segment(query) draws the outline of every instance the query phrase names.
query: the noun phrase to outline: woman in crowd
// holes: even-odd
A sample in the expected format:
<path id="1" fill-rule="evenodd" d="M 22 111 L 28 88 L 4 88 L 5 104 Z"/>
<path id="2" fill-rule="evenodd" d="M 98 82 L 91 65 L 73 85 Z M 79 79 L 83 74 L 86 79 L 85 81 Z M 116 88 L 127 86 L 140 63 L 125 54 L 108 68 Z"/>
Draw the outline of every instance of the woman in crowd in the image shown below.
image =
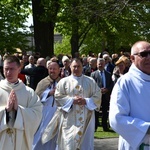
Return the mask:
<path id="1" fill-rule="evenodd" d="M 112 79 L 114 83 L 115 84 L 120 76 L 124 75 L 126 66 L 125 65 L 125 64 L 122 58 L 121 58 L 114 64 L 116 65 L 113 71 Z"/>

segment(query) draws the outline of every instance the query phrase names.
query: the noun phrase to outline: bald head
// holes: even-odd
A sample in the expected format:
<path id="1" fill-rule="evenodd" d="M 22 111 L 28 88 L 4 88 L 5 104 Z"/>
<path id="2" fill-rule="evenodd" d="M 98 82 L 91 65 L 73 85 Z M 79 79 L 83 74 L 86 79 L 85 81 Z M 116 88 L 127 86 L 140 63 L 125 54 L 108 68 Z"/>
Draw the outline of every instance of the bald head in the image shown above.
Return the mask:
<path id="1" fill-rule="evenodd" d="M 131 54 L 130 58 L 132 62 L 133 63 L 134 63 L 136 67 L 144 73 L 148 74 L 149 76 L 150 74 L 150 43 L 149 43 L 146 41 L 140 41 L 136 42 L 132 47 L 131 50 Z"/>
<path id="2" fill-rule="evenodd" d="M 137 42 L 132 46 L 131 51 L 131 55 L 138 53 L 138 52 L 146 50 L 148 46 L 150 49 L 150 43 L 146 41 L 139 41 Z"/>
<path id="3" fill-rule="evenodd" d="M 95 69 L 97 66 L 97 58 L 93 57 L 91 57 L 90 61 L 89 59 L 89 64 L 91 67 L 91 68 Z"/>
<path id="4" fill-rule="evenodd" d="M 44 58 L 39 58 L 37 61 L 37 66 L 42 66 L 46 67 L 46 59 Z"/>

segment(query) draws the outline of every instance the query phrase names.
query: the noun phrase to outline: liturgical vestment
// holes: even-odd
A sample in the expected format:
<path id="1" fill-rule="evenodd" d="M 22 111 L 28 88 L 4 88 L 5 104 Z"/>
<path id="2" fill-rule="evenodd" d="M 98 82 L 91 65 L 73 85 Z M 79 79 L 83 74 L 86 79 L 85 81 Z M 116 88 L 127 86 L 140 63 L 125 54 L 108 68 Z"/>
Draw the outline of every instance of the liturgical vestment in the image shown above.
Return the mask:
<path id="1" fill-rule="evenodd" d="M 109 121 L 112 128 L 120 135 L 119 140 L 119 146 L 118 150 L 139 150 L 139 148 L 142 143 L 147 144 L 143 150 L 149 150 L 150 148 L 150 138 L 150 134 L 147 134 L 147 131 L 150 127 L 150 75 L 148 75 L 139 70 L 133 63 L 130 68 L 128 73 L 119 78 L 113 89 L 110 102 Z"/>
<path id="2" fill-rule="evenodd" d="M 42 105 L 39 99 L 39 98 L 32 89 L 24 85 L 20 79 L 17 84 L 13 84 L 9 83 L 5 80 L 1 80 L 0 83 L 0 150 L 31 150 L 34 135 L 40 123 L 42 116 Z M 6 114 L 7 114 L 5 108 L 7 103 L 8 97 L 12 89 L 15 91 L 18 102 L 18 108 L 17 112 L 11 111 L 9 113 L 9 120 L 7 123 Z"/>
<path id="3" fill-rule="evenodd" d="M 95 81 L 90 77 L 83 75 L 81 77 L 77 77 L 72 75 L 69 76 L 64 78 L 60 80 L 57 86 L 55 93 L 55 98 L 58 108 L 58 109 L 55 114 L 49 125 L 49 131 L 55 131 L 56 130 L 50 130 L 57 125 L 58 129 L 56 132 L 58 131 L 58 150 L 93 150 L 94 148 L 94 139 L 95 121 L 94 110 L 98 108 L 100 108 L 101 100 L 101 92 Z M 73 102 L 73 97 L 76 95 L 83 97 L 86 101 L 86 105 L 85 106 L 79 105 L 74 105 Z M 47 128 L 45 133 L 47 133 L 43 135 L 43 141 L 46 141 L 47 135 L 48 137 L 48 128 Z M 59 117 L 60 121 L 55 122 Z M 55 133 L 51 133 L 49 134 L 53 134 Z"/>

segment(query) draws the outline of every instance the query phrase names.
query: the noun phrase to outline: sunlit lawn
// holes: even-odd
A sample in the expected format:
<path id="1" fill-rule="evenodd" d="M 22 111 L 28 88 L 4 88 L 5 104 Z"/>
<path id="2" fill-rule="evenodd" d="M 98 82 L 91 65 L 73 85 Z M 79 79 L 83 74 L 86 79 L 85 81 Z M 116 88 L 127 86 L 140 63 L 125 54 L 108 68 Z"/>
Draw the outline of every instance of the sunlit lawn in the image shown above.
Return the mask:
<path id="1" fill-rule="evenodd" d="M 99 127 L 98 128 L 94 135 L 95 138 L 107 138 L 118 137 L 118 135 L 119 134 L 115 133 L 111 128 L 110 131 L 106 132 L 104 132 L 101 126 Z"/>
<path id="2" fill-rule="evenodd" d="M 110 128 L 108 129 L 111 129 L 107 132 L 104 132 L 102 127 L 101 124 L 101 118 L 100 116 L 99 121 L 100 125 L 94 135 L 95 138 L 106 138 L 119 137 L 117 133 L 115 132 Z"/>

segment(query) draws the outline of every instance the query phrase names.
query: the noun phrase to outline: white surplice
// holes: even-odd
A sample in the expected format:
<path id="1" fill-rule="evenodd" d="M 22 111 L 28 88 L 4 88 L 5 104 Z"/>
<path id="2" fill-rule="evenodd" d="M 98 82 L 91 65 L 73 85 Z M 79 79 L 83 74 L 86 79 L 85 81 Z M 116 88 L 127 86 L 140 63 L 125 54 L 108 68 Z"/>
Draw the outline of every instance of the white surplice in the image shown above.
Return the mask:
<path id="1" fill-rule="evenodd" d="M 150 144 L 150 135 L 147 134 L 147 131 L 150 126 L 150 75 L 148 75 L 142 72 L 133 64 L 132 65 L 129 70 L 129 72 L 125 74 L 125 75 L 118 79 L 118 82 L 116 83 L 112 92 L 110 103 L 109 120 L 111 127 L 120 135 L 119 140 L 119 150 L 139 150 L 139 145 L 140 147 L 141 143 Z"/>
<path id="2" fill-rule="evenodd" d="M 45 142 L 48 138 L 45 136 L 53 136 L 53 133 L 47 133 L 52 131 L 56 126 L 58 129 L 58 150 L 78 150 L 76 149 L 85 150 L 93 150 L 94 148 L 94 137 L 95 123 L 95 119 L 94 110 L 100 107 L 101 101 L 101 92 L 95 81 L 90 77 L 83 75 L 80 77 L 76 77 L 72 75 L 71 76 L 61 79 L 57 85 L 57 87 L 55 93 L 55 99 L 58 107 L 59 107 L 58 111 L 57 112 L 54 116 L 47 129 L 43 137 Z M 73 103 L 73 97 L 76 95 L 82 96 L 86 101 L 86 105 L 85 106 L 75 105 Z M 60 109 L 63 112 L 59 112 L 59 108 Z"/>
<path id="3" fill-rule="evenodd" d="M 34 139 L 32 149 L 35 150 L 55 150 L 56 146 L 57 135 L 52 139 L 46 143 L 44 144 L 42 143 L 41 138 L 44 130 L 52 118 L 57 108 L 56 104 L 54 100 L 54 97 L 55 96 L 51 96 L 47 97 L 49 92 L 53 89 L 53 87 L 52 85 L 50 89 L 49 86 L 43 93 L 41 96 L 41 101 L 43 104 L 43 115 L 41 123 L 38 130 L 37 131 L 34 137 Z M 53 100 L 54 102 L 54 103 L 53 105 Z"/>
<path id="4" fill-rule="evenodd" d="M 42 105 L 39 99 L 39 98 L 32 89 L 24 85 L 24 84 L 20 79 L 17 84 L 13 84 L 9 83 L 6 79 L 0 81 L 0 150 L 31 150 L 32 148 L 32 144 L 34 135 L 40 123 L 42 116 Z M 14 90 L 17 98 L 18 104 L 18 109 L 16 113 L 16 118 L 14 112 L 15 111 L 10 111 L 9 114 L 10 117 L 8 123 L 6 120 L 6 110 L 5 110 L 7 103 L 8 97 L 12 89 Z"/>

